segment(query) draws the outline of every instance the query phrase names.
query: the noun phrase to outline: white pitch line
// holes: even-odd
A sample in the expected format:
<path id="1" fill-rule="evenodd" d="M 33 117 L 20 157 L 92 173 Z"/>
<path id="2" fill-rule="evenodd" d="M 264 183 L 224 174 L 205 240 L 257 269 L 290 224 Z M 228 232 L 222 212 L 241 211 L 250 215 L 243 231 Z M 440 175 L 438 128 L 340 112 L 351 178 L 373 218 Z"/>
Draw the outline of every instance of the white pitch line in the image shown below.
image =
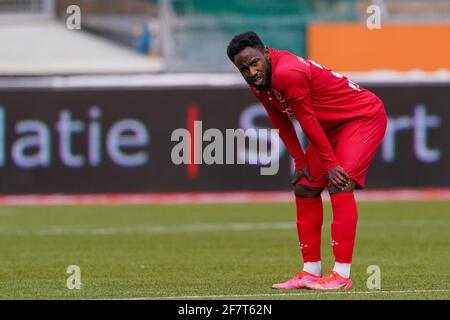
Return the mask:
<path id="1" fill-rule="evenodd" d="M 361 291 L 354 291 L 356 292 L 349 291 L 341 292 L 343 291 L 334 292 L 336 291 L 316 292 L 288 293 L 272 294 L 260 294 L 228 295 L 216 295 L 194 296 L 178 296 L 156 297 L 145 297 L 129 298 L 107 299 L 103 300 L 165 300 L 198 299 L 230 298 L 241 298 L 264 297 L 272 297 L 295 296 L 306 296 L 329 295 L 340 295 L 363 294 L 391 294 L 414 293 L 431 293 L 446 292 L 450 292 L 450 289 L 443 289 L 441 290 L 383 290 Z"/>
<path id="2" fill-rule="evenodd" d="M 194 233 L 231 231 L 235 232 L 265 230 L 289 230 L 297 228 L 294 220 L 290 222 L 282 221 L 275 222 L 214 224 L 176 225 L 145 225 L 135 226 L 113 227 L 75 226 L 59 226 L 55 225 L 39 229 L 4 229 L 0 228 L 0 236 L 95 236 L 125 234 L 157 234 L 180 233 Z M 407 228 L 416 227 L 421 227 L 425 225 L 429 225 L 437 227 L 445 227 L 449 225 L 449 220 L 405 220 L 394 223 L 375 221 L 362 221 L 358 223 L 359 227 L 370 228 L 378 228 L 388 225 Z M 329 225 L 325 225 L 324 228 L 329 228 Z"/>
<path id="3" fill-rule="evenodd" d="M 290 222 L 277 222 L 255 223 L 216 224 L 181 225 L 171 226 L 161 226 L 155 225 L 127 227 L 107 228 L 79 228 L 59 226 L 55 226 L 43 229 L 33 230 L 0 230 L 0 236 L 50 236 L 54 235 L 58 236 L 71 235 L 104 235 L 127 234 L 153 234 L 176 233 L 188 233 L 209 232 L 232 231 L 274 230 L 287 230 L 296 228 L 295 221 Z"/>

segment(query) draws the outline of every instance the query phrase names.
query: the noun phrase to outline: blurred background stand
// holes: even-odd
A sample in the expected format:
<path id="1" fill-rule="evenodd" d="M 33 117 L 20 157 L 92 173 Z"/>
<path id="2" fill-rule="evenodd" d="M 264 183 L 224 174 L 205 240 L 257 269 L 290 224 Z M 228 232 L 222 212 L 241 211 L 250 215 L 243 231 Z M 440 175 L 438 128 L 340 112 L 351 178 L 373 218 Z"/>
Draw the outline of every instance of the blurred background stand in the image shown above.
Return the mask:
<path id="1" fill-rule="evenodd" d="M 163 63 L 159 56 L 150 48 L 150 36 L 148 28 L 155 25 L 148 16 L 113 17 L 109 15 L 102 17 L 96 15 L 95 6 L 84 5 L 86 1 L 27 0 L 29 1 L 0 1 L 0 42 L 2 46 L 0 53 L 0 76 L 22 76 L 92 74 L 155 73 L 163 70 Z M 73 4 L 81 6 L 81 30 L 70 30 L 66 25 L 66 20 L 69 16 L 66 11 L 68 6 Z"/>

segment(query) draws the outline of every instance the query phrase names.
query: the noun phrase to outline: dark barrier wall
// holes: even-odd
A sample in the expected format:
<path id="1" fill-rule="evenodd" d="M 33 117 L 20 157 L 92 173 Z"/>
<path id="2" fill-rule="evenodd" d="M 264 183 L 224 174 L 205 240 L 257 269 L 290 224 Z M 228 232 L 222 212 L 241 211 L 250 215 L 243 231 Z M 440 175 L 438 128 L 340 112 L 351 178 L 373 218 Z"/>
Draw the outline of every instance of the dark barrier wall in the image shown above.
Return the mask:
<path id="1" fill-rule="evenodd" d="M 61 90 L 17 90 L 0 92 L 0 194 L 51 193 L 150 192 L 260 190 L 290 190 L 289 180 L 292 170 L 292 162 L 282 144 L 280 148 L 279 172 L 275 175 L 261 175 L 259 164 L 210 165 L 174 164 L 171 157 L 174 147 L 181 146 L 179 140 L 171 141 L 173 131 L 182 127 L 193 133 L 197 130 L 194 140 L 201 138 L 193 121 L 201 121 L 203 134 L 210 128 L 217 128 L 214 138 L 204 137 L 203 150 L 214 141 L 218 147 L 217 134 L 222 133 L 225 141 L 227 129 L 269 128 L 269 123 L 264 111 L 246 88 L 176 88 Z M 383 99 L 389 116 L 389 124 L 385 139 L 368 173 L 366 188 L 403 187 L 442 187 L 450 185 L 450 85 L 422 85 L 366 86 Z M 253 149 L 246 153 L 248 162 L 255 153 Z M 219 148 L 210 154 L 220 158 Z M 236 150 L 236 154 L 242 153 L 246 150 Z M 226 149 L 222 157 L 226 159 Z"/>

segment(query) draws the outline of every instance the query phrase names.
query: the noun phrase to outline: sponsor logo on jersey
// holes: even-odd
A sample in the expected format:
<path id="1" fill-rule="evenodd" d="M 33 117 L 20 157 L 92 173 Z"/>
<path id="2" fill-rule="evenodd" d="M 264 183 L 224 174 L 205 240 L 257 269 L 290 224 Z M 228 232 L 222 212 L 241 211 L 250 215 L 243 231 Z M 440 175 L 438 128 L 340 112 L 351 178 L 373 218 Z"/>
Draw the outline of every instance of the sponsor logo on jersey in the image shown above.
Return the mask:
<path id="1" fill-rule="evenodd" d="M 285 109 L 281 112 L 288 114 L 287 115 L 290 117 L 293 117 L 294 115 L 294 114 L 291 108 L 289 107 Z"/>

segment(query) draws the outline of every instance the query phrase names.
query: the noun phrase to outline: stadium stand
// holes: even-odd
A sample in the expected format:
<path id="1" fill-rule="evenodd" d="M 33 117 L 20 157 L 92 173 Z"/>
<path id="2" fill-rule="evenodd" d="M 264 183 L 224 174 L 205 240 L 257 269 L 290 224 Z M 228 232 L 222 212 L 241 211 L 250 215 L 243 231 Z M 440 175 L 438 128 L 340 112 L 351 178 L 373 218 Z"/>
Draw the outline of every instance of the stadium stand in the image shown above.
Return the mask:
<path id="1" fill-rule="evenodd" d="M 173 0 L 173 11 L 162 21 L 172 33 L 169 39 L 172 43 L 173 52 L 169 56 L 171 69 L 175 71 L 232 71 L 232 66 L 226 61 L 225 46 L 234 34 L 248 30 L 253 30 L 259 33 L 268 46 L 281 48 L 301 54 L 306 52 L 305 43 L 306 25 L 312 21 L 355 21 L 357 17 L 355 0 L 333 1 L 306 1 L 292 0 L 277 2 L 267 0 L 257 1 L 220 0 L 214 1 L 182 0 Z M 199 51 L 200 46 L 203 50 Z"/>
<path id="2" fill-rule="evenodd" d="M 152 73 L 163 70 L 162 60 L 156 57 L 151 58 L 145 57 L 105 39 L 88 33 L 83 30 L 68 30 L 65 20 L 69 16 L 64 13 L 59 21 L 55 14 L 55 2 L 46 0 L 30 0 L 26 1 L 0 1 L 0 42 L 2 46 L 0 53 L 0 75 L 5 76 L 94 74 Z"/>
<path id="3" fill-rule="evenodd" d="M 426 0 L 428 1 L 417 0 L 359 0 L 356 5 L 357 11 L 361 17 L 365 15 L 366 9 L 369 5 L 375 4 L 382 8 L 382 13 L 383 19 L 387 22 L 411 22 L 415 23 L 420 22 L 450 22 L 450 1 L 446 0 Z"/>

